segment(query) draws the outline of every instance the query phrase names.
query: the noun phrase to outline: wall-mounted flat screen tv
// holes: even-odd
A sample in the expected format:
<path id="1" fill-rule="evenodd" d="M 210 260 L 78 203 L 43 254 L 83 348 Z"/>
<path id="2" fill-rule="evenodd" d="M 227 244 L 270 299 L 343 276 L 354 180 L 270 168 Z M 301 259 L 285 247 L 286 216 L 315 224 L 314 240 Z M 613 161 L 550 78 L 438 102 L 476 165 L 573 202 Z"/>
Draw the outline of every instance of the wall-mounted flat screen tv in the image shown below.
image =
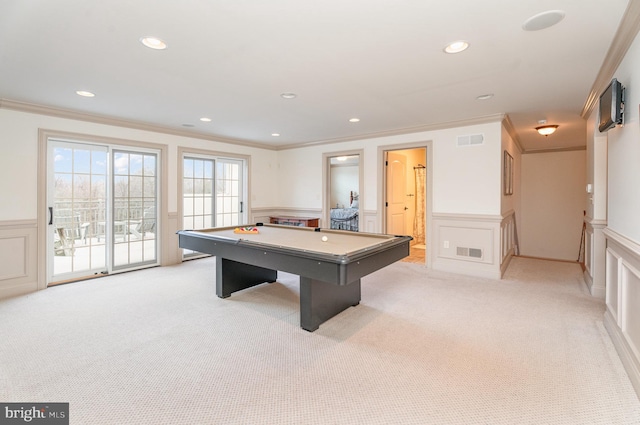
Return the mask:
<path id="1" fill-rule="evenodd" d="M 599 101 L 599 132 L 605 132 L 619 124 L 623 124 L 624 104 L 624 87 L 614 78 L 601 95 Z"/>

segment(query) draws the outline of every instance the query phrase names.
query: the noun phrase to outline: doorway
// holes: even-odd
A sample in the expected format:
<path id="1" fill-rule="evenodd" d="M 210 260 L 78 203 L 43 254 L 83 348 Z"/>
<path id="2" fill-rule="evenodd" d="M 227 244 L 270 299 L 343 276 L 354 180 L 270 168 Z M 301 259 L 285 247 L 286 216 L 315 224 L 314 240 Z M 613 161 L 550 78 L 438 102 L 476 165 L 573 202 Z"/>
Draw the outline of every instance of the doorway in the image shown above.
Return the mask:
<path id="1" fill-rule="evenodd" d="M 364 224 L 362 220 L 362 194 L 363 190 L 362 151 L 346 151 L 342 152 L 328 153 L 323 154 L 323 195 L 324 199 L 323 203 L 325 214 L 323 227 L 334 229 L 352 231 L 362 231 Z"/>
<path id="2" fill-rule="evenodd" d="M 427 147 L 422 147 L 385 151 L 384 160 L 384 196 L 385 216 L 384 221 L 385 233 L 408 235 L 414 237 L 411 245 L 410 256 L 404 260 L 424 264 L 426 260 L 427 240 Z"/>

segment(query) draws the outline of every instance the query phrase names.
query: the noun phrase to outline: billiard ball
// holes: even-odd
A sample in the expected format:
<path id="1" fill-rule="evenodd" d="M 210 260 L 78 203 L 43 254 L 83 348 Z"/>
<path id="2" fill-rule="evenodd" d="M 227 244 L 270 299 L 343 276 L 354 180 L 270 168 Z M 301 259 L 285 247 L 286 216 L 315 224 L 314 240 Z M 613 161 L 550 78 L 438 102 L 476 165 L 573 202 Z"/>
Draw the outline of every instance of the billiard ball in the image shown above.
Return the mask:
<path id="1" fill-rule="evenodd" d="M 326 236 L 322 236 L 321 240 L 324 242 L 328 241 L 328 237 Z"/>

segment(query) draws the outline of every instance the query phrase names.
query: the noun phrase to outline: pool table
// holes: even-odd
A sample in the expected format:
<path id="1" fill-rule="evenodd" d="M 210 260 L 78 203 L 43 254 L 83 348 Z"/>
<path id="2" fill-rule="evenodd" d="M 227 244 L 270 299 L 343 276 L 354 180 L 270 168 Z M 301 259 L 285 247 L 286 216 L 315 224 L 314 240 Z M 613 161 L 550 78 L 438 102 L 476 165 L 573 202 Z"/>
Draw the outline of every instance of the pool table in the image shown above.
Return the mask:
<path id="1" fill-rule="evenodd" d="M 178 231 L 180 247 L 216 256 L 216 294 L 222 298 L 228 297 L 234 292 L 267 282 L 275 282 L 278 270 L 300 275 L 300 323 L 302 328 L 311 332 L 318 329 L 319 325 L 349 307 L 358 305 L 361 298 L 361 278 L 409 255 L 410 236 L 397 236 L 314 228 L 285 226 L 257 223 L 258 234 L 239 234 L 234 232 L 235 227 L 228 227 Z"/>

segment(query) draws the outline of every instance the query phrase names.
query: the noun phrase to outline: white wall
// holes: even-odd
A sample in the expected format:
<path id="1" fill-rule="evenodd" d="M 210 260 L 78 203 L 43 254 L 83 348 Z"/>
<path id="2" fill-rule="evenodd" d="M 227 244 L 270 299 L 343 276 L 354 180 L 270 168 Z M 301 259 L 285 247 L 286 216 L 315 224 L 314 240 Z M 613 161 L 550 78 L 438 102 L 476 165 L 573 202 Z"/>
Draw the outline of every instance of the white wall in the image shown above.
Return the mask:
<path id="1" fill-rule="evenodd" d="M 250 183 L 251 198 L 250 203 L 252 208 L 275 206 L 274 200 L 278 198 L 278 187 L 272 183 L 277 180 L 277 152 L 273 151 L 166 134 L 53 117 L 4 109 L 0 109 L 0 144 L 2 151 L 0 158 L 0 193 L 5 200 L 15 200 L 11 202 L 3 202 L 0 212 L 0 220 L 35 219 L 37 214 L 38 129 L 44 129 L 128 140 L 169 145 L 169 166 L 168 209 L 170 213 L 177 211 L 177 186 L 178 182 L 177 169 L 177 146 L 184 146 L 215 151 L 247 155 L 251 156 Z"/>
<path id="2" fill-rule="evenodd" d="M 501 208 L 502 116 L 494 122 L 408 134 L 280 150 L 278 158 L 279 176 L 278 185 L 282 187 L 279 204 L 284 208 L 297 209 L 322 208 L 322 162 L 323 154 L 345 151 L 360 150 L 364 177 L 361 208 L 361 230 L 369 232 L 383 232 L 383 171 L 384 151 L 413 148 L 430 145 L 430 151 L 427 155 L 432 164 L 428 186 L 428 207 L 432 212 L 431 229 L 427 228 L 427 263 L 434 268 L 468 274 L 499 278 L 501 274 L 500 236 Z M 482 133 L 485 142 L 481 145 L 457 146 L 457 137 Z M 457 253 L 457 247 L 478 248 L 484 253 L 481 258 L 460 257 Z"/>
<path id="3" fill-rule="evenodd" d="M 359 184 L 359 165 L 331 165 L 330 170 L 331 175 L 330 178 L 331 182 L 330 187 L 330 204 L 332 208 L 350 208 L 350 195 L 353 190 L 358 194 L 360 193 Z"/>
<path id="4" fill-rule="evenodd" d="M 640 226 L 638 217 L 640 216 L 640 131 L 639 122 L 640 86 L 640 38 L 636 38 L 619 68 L 615 73 L 615 77 L 626 87 L 626 95 L 624 122 L 624 126 L 611 129 L 607 132 L 608 144 L 608 227 L 636 242 L 640 242 Z"/>
<path id="5" fill-rule="evenodd" d="M 603 232 L 606 246 L 606 303 L 605 324 L 636 391 L 640 395 L 640 244 L 640 125 L 638 104 L 640 104 L 640 36 L 636 37 L 613 76 L 619 80 L 626 88 L 624 125 L 610 130 L 604 135 L 597 136 L 607 138 L 607 225 Z M 595 120 L 589 120 L 589 126 L 594 125 Z M 594 155 L 604 155 L 594 149 Z M 590 128 L 595 134 L 599 134 L 596 129 Z"/>
<path id="6" fill-rule="evenodd" d="M 522 155 L 522 174 L 521 223 L 519 237 L 520 255 L 571 261 L 577 261 L 582 230 L 586 179 L 586 150 L 563 152 L 551 152 Z"/>
<path id="7" fill-rule="evenodd" d="M 396 145 L 433 141 L 433 212 L 476 214 L 500 214 L 500 169 L 501 123 L 496 122 L 463 127 L 384 137 L 282 150 L 278 154 L 279 185 L 287 190 L 281 191 L 280 205 L 284 207 L 322 207 L 322 154 L 329 152 L 363 149 L 364 153 L 361 163 L 364 169 L 364 208 L 370 210 L 379 210 L 379 192 L 378 188 L 379 166 L 383 159 L 378 157 L 378 148 L 388 146 L 391 150 Z M 483 133 L 486 141 L 483 145 L 463 147 L 456 146 L 456 136 Z"/>

